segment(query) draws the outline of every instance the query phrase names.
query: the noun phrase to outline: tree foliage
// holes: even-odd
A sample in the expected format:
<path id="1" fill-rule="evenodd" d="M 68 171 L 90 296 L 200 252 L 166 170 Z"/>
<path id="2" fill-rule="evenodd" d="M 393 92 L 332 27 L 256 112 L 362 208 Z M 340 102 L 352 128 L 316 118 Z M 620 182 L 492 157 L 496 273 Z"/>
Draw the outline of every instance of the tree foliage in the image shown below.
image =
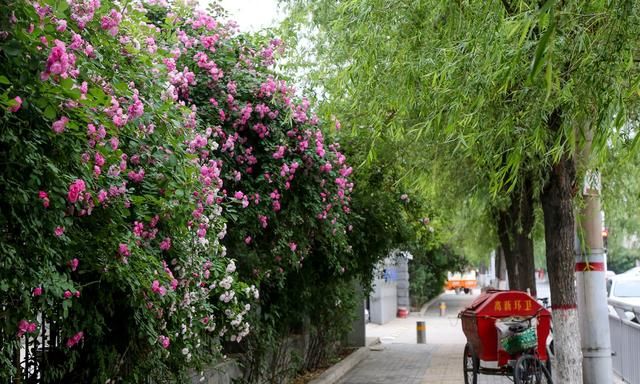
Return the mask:
<path id="1" fill-rule="evenodd" d="M 291 0 L 293 19 L 304 25 L 315 41 L 310 70 L 323 88 L 326 100 L 359 123 L 353 125 L 364 134 L 369 126 L 374 136 L 399 137 L 410 143 L 418 140 L 427 147 L 438 144 L 453 145 L 449 159 L 467 158 L 486 177 L 475 178 L 497 199 L 522 187 L 524 179 L 530 181 L 535 196 L 541 196 L 544 210 L 548 267 L 557 274 L 551 278 L 552 300 L 556 305 L 575 305 L 575 290 L 572 283 L 574 255 L 569 240 L 573 235 L 573 204 L 581 174 L 607 145 L 629 136 L 629 122 L 635 122 L 638 98 L 637 32 L 640 28 L 640 11 L 635 1 L 499 1 L 469 2 L 411 1 L 391 4 L 380 0 L 348 1 L 344 2 Z M 571 351 L 559 349 L 561 382 L 579 378 L 578 360 Z M 557 331 L 576 332 L 570 326 Z"/>

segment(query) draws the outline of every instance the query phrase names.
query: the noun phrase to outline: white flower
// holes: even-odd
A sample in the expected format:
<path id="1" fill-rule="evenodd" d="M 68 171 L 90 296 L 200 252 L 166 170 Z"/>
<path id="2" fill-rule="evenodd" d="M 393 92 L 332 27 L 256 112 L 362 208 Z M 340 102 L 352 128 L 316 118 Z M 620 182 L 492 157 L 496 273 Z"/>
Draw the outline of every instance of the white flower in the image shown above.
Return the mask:
<path id="1" fill-rule="evenodd" d="M 220 239 L 222 239 L 226 236 L 227 230 L 226 222 L 223 226 L 222 230 L 218 233 L 218 238 Z"/>
<path id="2" fill-rule="evenodd" d="M 189 349 L 185 347 L 185 349 L 184 347 L 181 351 L 183 355 L 185 355 L 189 354 Z"/>
<path id="3" fill-rule="evenodd" d="M 235 293 L 234 291 L 227 291 L 221 295 L 220 296 L 220 301 L 222 301 L 226 303 L 230 302 L 234 297 Z"/>
<path id="4" fill-rule="evenodd" d="M 219 286 L 227 290 L 230 289 L 233 282 L 233 277 L 229 276 L 227 276 L 219 282 Z"/>
<path id="5" fill-rule="evenodd" d="M 226 269 L 227 274 L 228 273 L 232 273 L 236 270 L 236 266 L 233 260 L 228 264 L 228 265 Z"/>

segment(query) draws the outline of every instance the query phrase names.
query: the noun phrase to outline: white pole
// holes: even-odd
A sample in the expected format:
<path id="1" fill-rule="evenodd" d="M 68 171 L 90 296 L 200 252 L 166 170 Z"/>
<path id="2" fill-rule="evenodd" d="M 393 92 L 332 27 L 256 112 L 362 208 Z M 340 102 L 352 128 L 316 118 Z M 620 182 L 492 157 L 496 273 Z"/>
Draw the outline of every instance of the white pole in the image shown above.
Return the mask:
<path id="1" fill-rule="evenodd" d="M 606 269 L 604 247 L 602 235 L 602 220 L 600 206 L 600 185 L 599 174 L 590 171 L 586 177 L 583 193 L 584 199 L 580 214 L 580 227 L 584 236 L 577 251 L 576 272 L 579 320 L 581 335 L 581 342 L 583 358 L 583 384 L 611 384 L 613 379 L 610 332 L 606 291 L 605 273 Z"/>

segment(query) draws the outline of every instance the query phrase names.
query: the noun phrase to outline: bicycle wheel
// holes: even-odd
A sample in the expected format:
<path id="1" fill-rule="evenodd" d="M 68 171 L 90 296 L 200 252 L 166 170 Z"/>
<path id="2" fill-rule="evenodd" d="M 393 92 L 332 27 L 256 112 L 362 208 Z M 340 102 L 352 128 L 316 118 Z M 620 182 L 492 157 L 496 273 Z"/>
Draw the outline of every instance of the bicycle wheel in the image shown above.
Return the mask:
<path id="1" fill-rule="evenodd" d="M 552 384 L 551 375 L 543 363 L 535 356 L 525 354 L 518 358 L 515 365 L 513 375 L 515 384 Z"/>
<path id="2" fill-rule="evenodd" d="M 464 384 L 477 384 L 478 375 L 479 367 L 479 359 L 474 354 L 471 347 L 468 343 L 465 345 L 464 352 L 463 362 Z"/>

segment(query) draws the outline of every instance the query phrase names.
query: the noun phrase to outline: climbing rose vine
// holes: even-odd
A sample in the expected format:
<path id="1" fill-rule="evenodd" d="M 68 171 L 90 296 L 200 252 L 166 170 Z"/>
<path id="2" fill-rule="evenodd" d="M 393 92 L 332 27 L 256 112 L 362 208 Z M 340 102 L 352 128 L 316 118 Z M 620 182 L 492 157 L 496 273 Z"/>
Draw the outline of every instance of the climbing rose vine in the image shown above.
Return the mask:
<path id="1" fill-rule="evenodd" d="M 197 367 L 220 355 L 220 340 L 241 340 L 251 329 L 245 317 L 258 297 L 257 289 L 239 280 L 234 263 L 220 243 L 227 229 L 221 213 L 225 199 L 219 184 L 201 173 L 199 157 L 190 144 L 203 134 L 191 108 L 165 93 L 174 83 L 174 75 L 163 62 L 172 58 L 168 45 L 159 50 L 154 41 L 165 38 L 162 29 L 148 22 L 143 4 L 72 0 L 38 3 L 15 1 L 0 8 L 0 92 L 1 118 L 0 145 L 3 155 L 0 176 L 1 191 L 0 238 L 3 260 L 0 265 L 1 317 L 0 377 L 5 380 L 18 373 L 14 361 L 27 339 L 47 343 L 45 365 L 40 367 L 46 381 L 80 382 L 130 379 L 143 375 L 160 378 L 183 374 L 190 367 Z"/>
<path id="2" fill-rule="evenodd" d="M 352 172 L 338 146 L 325 138 L 307 100 L 297 98 L 295 92 L 271 68 L 283 42 L 240 35 L 234 24 L 184 6 L 152 3 L 81 0 L 31 2 L 14 0 L 0 6 L 0 148 L 4 156 L 0 166 L 0 251 L 4 257 L 0 267 L 0 380 L 18 374 L 15 359 L 27 339 L 47 344 L 42 372 L 44 381 L 82 382 L 133 381 L 140 377 L 180 377 L 220 357 L 222 341 L 240 342 L 251 332 L 247 317 L 260 296 L 256 286 L 277 279 L 282 285 L 287 273 L 303 270 L 309 259 L 333 276 L 343 275 L 353 261 L 346 242 Z"/>

